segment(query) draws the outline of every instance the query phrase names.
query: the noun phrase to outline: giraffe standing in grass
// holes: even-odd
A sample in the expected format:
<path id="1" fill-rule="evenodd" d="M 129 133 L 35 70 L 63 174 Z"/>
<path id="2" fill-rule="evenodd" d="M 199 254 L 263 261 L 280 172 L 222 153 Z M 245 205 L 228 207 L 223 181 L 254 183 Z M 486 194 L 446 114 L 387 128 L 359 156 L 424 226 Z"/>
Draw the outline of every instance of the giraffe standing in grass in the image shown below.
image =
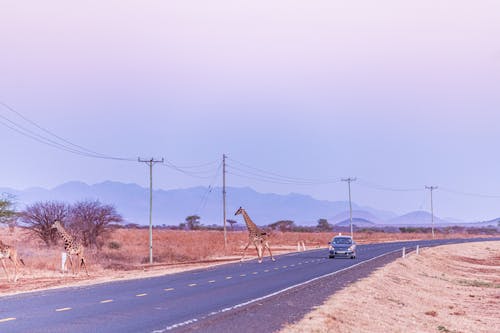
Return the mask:
<path id="1" fill-rule="evenodd" d="M 8 271 L 6 267 L 5 260 L 9 258 L 12 262 L 14 266 L 14 277 L 13 282 L 16 282 L 18 277 L 18 270 L 19 262 L 23 264 L 24 266 L 24 262 L 23 260 L 18 258 L 17 251 L 15 248 L 4 243 L 0 240 L 0 259 L 2 263 L 3 268 L 7 276 L 7 280 L 10 281 L 10 277 Z"/>
<path id="2" fill-rule="evenodd" d="M 242 258 L 239 260 L 243 261 L 246 251 L 250 245 L 250 244 L 254 244 L 256 248 L 258 256 L 258 262 L 262 263 L 263 252 L 267 248 L 271 257 L 272 261 L 276 261 L 272 254 L 269 244 L 267 240 L 268 234 L 259 229 L 251 219 L 245 210 L 241 207 L 236 211 L 235 215 L 242 214 L 247 227 L 249 234 L 249 240 L 247 244 L 243 250 Z"/>
<path id="3" fill-rule="evenodd" d="M 64 243 L 64 248 L 68 256 L 70 264 L 73 274 L 75 274 L 75 268 L 73 264 L 72 256 L 76 255 L 77 259 L 77 270 L 76 275 L 78 275 L 82 266 L 83 266 L 88 277 L 89 275 L 86 265 L 86 262 L 84 256 L 84 249 L 83 245 L 79 244 L 71 235 L 66 232 L 60 221 L 56 221 L 52 224 L 52 228 L 57 230 L 60 235 L 63 239 Z"/>

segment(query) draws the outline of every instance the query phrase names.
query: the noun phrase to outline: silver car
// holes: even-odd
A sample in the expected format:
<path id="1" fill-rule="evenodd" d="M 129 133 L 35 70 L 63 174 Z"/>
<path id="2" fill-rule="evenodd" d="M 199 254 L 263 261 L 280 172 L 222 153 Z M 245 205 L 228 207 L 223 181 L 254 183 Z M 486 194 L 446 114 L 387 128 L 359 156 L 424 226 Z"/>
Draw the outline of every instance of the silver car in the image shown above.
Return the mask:
<path id="1" fill-rule="evenodd" d="M 356 258 L 356 244 L 354 240 L 349 236 L 345 236 L 339 235 L 334 237 L 330 244 L 329 249 L 329 258 L 334 258 L 338 256 L 350 257 L 352 259 Z"/>

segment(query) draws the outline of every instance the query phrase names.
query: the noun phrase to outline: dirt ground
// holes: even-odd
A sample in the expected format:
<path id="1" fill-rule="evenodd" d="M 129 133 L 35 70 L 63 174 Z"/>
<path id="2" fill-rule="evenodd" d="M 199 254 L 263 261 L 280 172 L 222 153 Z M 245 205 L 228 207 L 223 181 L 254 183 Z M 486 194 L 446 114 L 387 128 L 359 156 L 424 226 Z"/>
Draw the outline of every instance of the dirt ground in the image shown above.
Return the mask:
<path id="1" fill-rule="evenodd" d="M 321 306 L 308 314 L 298 323 L 286 327 L 279 333 L 318 332 L 359 332 L 363 333 L 392 332 L 500 332 L 500 241 L 451 245 L 422 249 L 419 255 L 413 253 L 378 270 L 370 276 L 351 285 L 333 296 Z"/>

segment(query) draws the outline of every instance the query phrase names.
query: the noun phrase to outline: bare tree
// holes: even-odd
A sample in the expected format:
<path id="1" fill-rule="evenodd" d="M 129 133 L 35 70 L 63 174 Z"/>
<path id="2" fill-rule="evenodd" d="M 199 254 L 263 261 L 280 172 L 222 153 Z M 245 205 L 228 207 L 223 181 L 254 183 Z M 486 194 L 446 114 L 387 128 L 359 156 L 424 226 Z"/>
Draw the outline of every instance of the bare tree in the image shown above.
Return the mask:
<path id="1" fill-rule="evenodd" d="M 68 227 L 76 233 L 81 235 L 81 239 L 84 246 L 94 246 L 100 249 L 104 243 L 103 241 L 113 226 L 117 225 L 123 221 L 122 216 L 116 212 L 114 206 L 103 204 L 97 200 L 93 201 L 84 201 L 78 202 L 71 206 Z"/>
<path id="2" fill-rule="evenodd" d="M 44 241 L 47 246 L 55 245 L 59 239 L 54 229 L 52 229 L 52 224 L 57 220 L 63 222 L 67 217 L 69 213 L 69 206 L 65 203 L 52 201 L 50 202 L 38 202 L 26 207 L 24 211 L 20 213 L 20 219 L 23 224 L 27 225 L 30 230 L 37 236 Z"/>

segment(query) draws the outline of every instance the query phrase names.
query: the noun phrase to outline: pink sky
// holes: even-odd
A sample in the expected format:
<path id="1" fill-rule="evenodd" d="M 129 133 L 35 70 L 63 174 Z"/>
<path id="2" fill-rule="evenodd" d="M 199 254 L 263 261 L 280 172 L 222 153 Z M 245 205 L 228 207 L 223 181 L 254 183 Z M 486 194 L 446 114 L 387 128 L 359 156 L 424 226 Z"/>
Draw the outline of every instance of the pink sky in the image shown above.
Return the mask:
<path id="1" fill-rule="evenodd" d="M 46 128 L 69 140 L 98 151 L 121 156 L 164 156 L 182 165 L 219 159 L 223 152 L 256 167 L 296 177 L 339 178 L 352 175 L 391 187 L 422 187 L 432 184 L 461 192 L 500 195 L 498 142 L 500 117 L 500 2 L 492 1 L 225 1 L 88 1 L 79 4 L 65 1 L 0 2 L 0 100 Z M 0 185 L 21 188 L 32 186 L 54 186 L 73 179 L 93 183 L 108 179 L 148 185 L 143 165 L 82 158 L 41 145 L 2 126 L 0 140 L 9 143 L 3 152 L 7 157 L 0 170 Z M 468 219 L 498 218 L 498 198 L 484 198 L 436 192 L 437 214 Z M 424 207 L 426 193 L 404 194 L 377 191 L 357 185 L 356 202 L 402 213 Z M 282 186 L 233 177 L 232 186 L 250 186 L 266 192 L 299 192 L 330 200 L 345 200 L 345 184 L 311 187 Z M 206 185 L 208 181 L 190 178 L 165 168 L 157 177 L 157 187 L 170 188 Z M 8 110 L 0 108 L 0 115 L 11 117 Z"/>

